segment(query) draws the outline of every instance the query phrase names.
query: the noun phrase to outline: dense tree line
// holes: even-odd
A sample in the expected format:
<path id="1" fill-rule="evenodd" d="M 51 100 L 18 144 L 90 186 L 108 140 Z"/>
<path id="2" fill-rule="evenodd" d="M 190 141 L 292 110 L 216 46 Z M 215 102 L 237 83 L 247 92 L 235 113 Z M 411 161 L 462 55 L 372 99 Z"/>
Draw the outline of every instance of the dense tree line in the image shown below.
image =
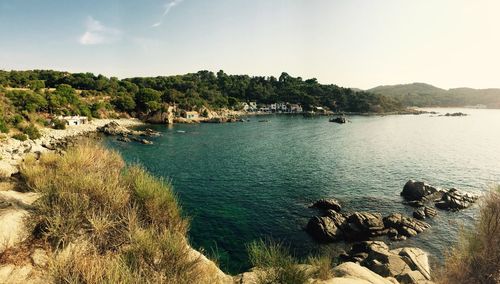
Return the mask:
<path id="1" fill-rule="evenodd" d="M 162 103 L 175 103 L 183 109 L 190 109 L 206 106 L 210 108 L 230 108 L 237 109 L 242 101 L 256 101 L 261 103 L 285 102 L 302 104 L 307 109 L 316 106 L 324 106 L 337 111 L 359 112 L 380 111 L 392 111 L 401 108 L 401 104 L 396 100 L 381 95 L 354 91 L 352 89 L 318 83 L 315 78 L 304 80 L 300 77 L 293 77 L 286 73 L 282 73 L 278 78 L 257 76 L 253 77 L 246 75 L 229 75 L 222 71 L 215 73 L 208 71 L 201 71 L 184 75 L 120 79 L 114 77 L 108 78 L 104 76 L 90 73 L 73 73 L 45 70 L 35 70 L 33 71 L 0 71 L 0 85 L 15 88 L 30 88 L 35 94 L 45 88 L 56 89 L 52 96 L 45 95 L 46 103 L 40 96 L 34 95 L 22 106 L 30 111 L 39 111 L 43 109 L 50 111 L 57 111 L 59 105 L 72 105 L 71 111 L 87 113 L 87 110 L 72 97 L 60 90 L 60 86 L 70 87 L 74 90 L 81 90 L 79 96 L 83 98 L 101 96 L 111 98 L 110 104 L 119 111 L 132 112 L 146 112 L 158 110 L 162 107 Z M 10 97 L 16 102 L 15 96 L 26 96 L 26 93 L 19 92 Z M 63 100 L 58 104 L 57 99 Z"/>

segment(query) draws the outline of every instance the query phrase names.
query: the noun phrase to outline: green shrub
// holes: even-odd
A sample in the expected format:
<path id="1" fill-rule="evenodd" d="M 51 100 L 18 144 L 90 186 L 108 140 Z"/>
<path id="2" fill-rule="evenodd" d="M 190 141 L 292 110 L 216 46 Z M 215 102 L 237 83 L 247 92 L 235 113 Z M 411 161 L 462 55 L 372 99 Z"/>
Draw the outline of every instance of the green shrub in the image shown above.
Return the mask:
<path id="1" fill-rule="evenodd" d="M 24 121 L 24 117 L 23 116 L 19 114 L 15 114 L 11 119 L 11 124 L 17 127 L 18 125 Z"/>
<path id="2" fill-rule="evenodd" d="M 33 124 L 29 124 L 28 126 L 22 129 L 23 133 L 27 135 L 30 139 L 34 140 L 37 139 L 41 137 L 41 134 L 38 128 Z"/>
<path id="3" fill-rule="evenodd" d="M 0 132 L 3 133 L 7 133 L 9 132 L 9 128 L 6 122 L 4 121 L 6 120 L 0 119 Z"/>
<path id="4" fill-rule="evenodd" d="M 66 129 L 66 125 L 67 125 L 66 121 L 61 119 L 52 119 L 51 124 L 52 122 L 52 126 L 54 129 L 58 129 L 62 130 Z"/>
<path id="5" fill-rule="evenodd" d="M 15 134 L 11 137 L 17 140 L 24 141 L 25 141 L 29 138 L 28 137 L 26 134 L 20 133 L 16 133 L 18 134 Z"/>
<path id="6" fill-rule="evenodd" d="M 305 269 L 301 267 L 296 259 L 295 260 L 286 247 L 280 243 L 276 243 L 271 241 L 258 240 L 251 243 L 247 246 L 249 257 L 251 264 L 258 269 L 258 283 L 276 283 L 299 284 L 306 283 L 310 275 Z"/>

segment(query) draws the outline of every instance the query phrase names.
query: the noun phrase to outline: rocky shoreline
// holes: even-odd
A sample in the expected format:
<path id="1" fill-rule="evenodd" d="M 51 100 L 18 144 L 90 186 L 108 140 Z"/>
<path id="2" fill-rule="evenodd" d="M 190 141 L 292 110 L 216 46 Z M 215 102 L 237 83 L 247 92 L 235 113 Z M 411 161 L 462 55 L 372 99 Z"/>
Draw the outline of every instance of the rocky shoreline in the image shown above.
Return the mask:
<path id="1" fill-rule="evenodd" d="M 24 157 L 29 154 L 33 154 L 37 156 L 45 152 L 64 148 L 69 144 L 77 137 L 87 137 L 94 133 L 98 132 L 98 129 L 110 123 L 116 124 L 124 128 L 139 126 L 144 124 L 140 120 L 134 119 L 94 119 L 88 123 L 77 126 L 70 126 L 65 129 L 61 130 L 46 128 L 40 130 L 42 135 L 39 139 L 22 141 L 10 138 L 0 142 L 0 176 L 8 177 L 18 172 L 18 168 Z"/>

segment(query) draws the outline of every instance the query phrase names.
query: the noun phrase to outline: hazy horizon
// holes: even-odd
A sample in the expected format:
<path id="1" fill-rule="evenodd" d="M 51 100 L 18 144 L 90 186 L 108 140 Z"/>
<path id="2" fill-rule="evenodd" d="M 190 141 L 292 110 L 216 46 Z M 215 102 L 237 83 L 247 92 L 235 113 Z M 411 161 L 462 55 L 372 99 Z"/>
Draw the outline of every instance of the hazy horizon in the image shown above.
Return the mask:
<path id="1" fill-rule="evenodd" d="M 499 87 L 496 70 L 500 63 L 500 38 L 495 34 L 500 21 L 496 14 L 500 7 L 500 2 L 489 0 L 471 2 L 466 0 L 418 1 L 404 1 L 388 0 L 374 2 L 358 0 L 352 1 L 236 1 L 156 0 L 140 3 L 131 0 L 97 1 L 67 1 L 5 0 L 0 3 L 0 36 L 6 40 L 0 47 L 0 69 L 11 70 L 49 69 L 73 72 L 89 72 L 122 78 L 128 77 L 161 76 L 182 74 L 205 70 L 216 72 L 221 69 L 230 74 L 247 74 L 253 76 L 278 76 L 282 71 L 303 78 L 317 78 L 320 83 L 363 89 L 369 89 L 377 86 L 421 82 L 445 89 L 465 87 L 482 89 Z"/>

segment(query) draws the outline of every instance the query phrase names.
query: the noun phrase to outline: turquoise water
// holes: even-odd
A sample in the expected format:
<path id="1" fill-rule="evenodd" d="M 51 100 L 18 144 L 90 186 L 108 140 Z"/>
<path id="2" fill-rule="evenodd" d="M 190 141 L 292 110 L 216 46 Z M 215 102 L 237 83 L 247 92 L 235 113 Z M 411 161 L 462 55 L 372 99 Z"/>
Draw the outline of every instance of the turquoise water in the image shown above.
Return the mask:
<path id="1" fill-rule="evenodd" d="M 480 194 L 494 183 L 500 182 L 500 110 L 442 109 L 441 113 L 461 111 L 472 115 L 465 117 L 402 116 L 350 117 L 351 123 L 343 125 L 328 122 L 326 117 L 305 119 L 300 116 L 267 116 L 268 122 L 257 122 L 263 117 L 249 117 L 250 122 L 227 124 L 176 125 L 172 127 L 152 126 L 164 135 L 153 139 L 154 145 L 118 142 L 113 138 L 106 138 L 107 145 L 120 151 L 128 162 L 141 163 L 154 174 L 170 179 L 179 196 L 184 212 L 192 218 L 190 240 L 195 247 L 218 253 L 224 270 L 234 273 L 248 268 L 245 244 L 259 238 L 271 238 L 285 242 L 300 256 L 337 246 L 317 244 L 302 230 L 309 218 L 318 213 L 307 206 L 314 200 L 326 197 L 335 197 L 341 201 L 345 211 L 363 210 L 385 214 L 396 212 L 411 214 L 412 208 L 402 205 L 399 194 L 405 182 L 411 178 L 425 181 L 438 186 L 459 188 Z M 429 221 L 432 228 L 414 238 L 392 245 L 399 246 L 413 245 L 429 251 L 437 262 L 441 260 L 443 251 L 456 241 L 457 231 L 461 224 L 470 225 L 478 208 L 472 208 L 459 212 L 440 212 L 434 220 Z"/>

